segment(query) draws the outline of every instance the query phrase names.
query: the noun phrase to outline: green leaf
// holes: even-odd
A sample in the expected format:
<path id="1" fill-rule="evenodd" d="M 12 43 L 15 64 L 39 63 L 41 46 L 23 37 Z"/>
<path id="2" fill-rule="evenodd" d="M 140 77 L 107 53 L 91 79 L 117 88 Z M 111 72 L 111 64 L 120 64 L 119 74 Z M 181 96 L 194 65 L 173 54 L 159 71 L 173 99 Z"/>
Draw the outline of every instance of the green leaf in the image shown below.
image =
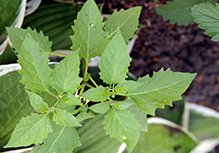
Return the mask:
<path id="1" fill-rule="evenodd" d="M 38 32 L 39 31 L 43 31 L 44 34 L 49 37 L 50 41 L 54 42 L 53 43 L 52 46 L 52 50 L 63 49 L 69 49 L 72 44 L 71 39 L 68 37 L 73 34 L 72 30 L 71 25 L 73 25 L 73 21 L 76 17 L 76 13 L 74 5 L 71 4 L 73 3 L 53 3 L 51 4 L 46 4 L 40 5 L 38 9 L 30 15 L 26 16 L 23 23 L 22 27 L 24 28 L 31 27 L 32 29 L 36 28 Z M 81 7 L 80 3 L 78 7 Z"/>
<path id="2" fill-rule="evenodd" d="M 17 56 L 16 56 L 14 51 L 12 49 L 8 43 L 7 45 L 4 49 L 2 54 L 0 53 L 1 54 L 0 57 L 0 65 L 4 64 L 15 63 L 16 63 L 17 59 Z"/>
<path id="3" fill-rule="evenodd" d="M 104 29 L 109 33 L 107 37 L 107 38 L 112 39 L 115 34 L 117 33 L 118 29 L 120 29 L 121 33 L 124 38 L 125 42 L 128 43 L 130 38 L 132 38 L 135 36 L 134 33 L 138 28 L 138 26 L 137 28 L 139 22 L 138 19 L 140 15 L 141 9 L 141 7 L 134 7 L 127 10 L 125 10 L 121 9 L 119 12 L 115 11 L 113 13 L 111 16 L 108 16 L 107 21 L 106 21 Z"/>
<path id="4" fill-rule="evenodd" d="M 103 21 L 102 23 L 103 18 L 100 14 L 99 10 L 97 6 L 94 1 L 95 0 L 88 0 L 84 5 L 79 13 L 78 12 L 77 19 L 73 22 L 76 24 L 72 27 L 75 34 L 71 37 L 73 44 L 74 45 L 70 48 L 73 50 L 78 50 L 76 49 L 80 48 L 79 56 L 84 58 L 87 63 L 93 57 L 100 55 L 103 51 L 106 44 L 108 42 L 105 37 L 106 35 L 104 31 L 103 30 Z"/>
<path id="5" fill-rule="evenodd" d="M 18 56 L 19 58 L 18 62 L 21 66 L 22 69 L 18 72 L 22 75 L 22 78 L 21 83 L 25 84 L 27 89 L 29 89 L 34 92 L 41 92 L 45 91 L 48 92 L 48 90 L 50 82 L 50 75 L 52 71 L 49 66 L 48 64 L 49 62 L 48 58 L 49 54 L 48 52 L 44 52 L 40 49 L 39 44 L 30 36 L 32 35 L 27 34 L 21 47 L 21 51 Z"/>
<path id="6" fill-rule="evenodd" d="M 144 132 L 148 132 L 148 128 L 147 115 L 145 112 L 141 113 L 139 111 L 137 106 L 136 105 L 132 105 L 132 106 L 127 109 L 127 110 L 131 111 L 131 113 L 135 115 L 135 117 L 138 121 L 140 125 L 140 129 L 139 130 Z"/>
<path id="7" fill-rule="evenodd" d="M 65 92 L 67 93 L 71 93 L 73 94 L 76 90 L 77 92 L 77 88 L 82 80 L 78 75 L 79 75 L 79 71 L 80 61 L 78 54 L 78 51 L 76 51 L 66 56 L 60 63 L 56 65 L 51 76 L 52 78 L 51 84 L 54 89 L 55 89 L 61 94 Z"/>
<path id="8" fill-rule="evenodd" d="M 132 99 L 128 98 L 122 101 L 113 101 L 113 103 L 112 103 L 115 108 L 119 110 L 124 110 L 128 108 L 133 105 L 134 105 L 134 103 Z"/>
<path id="9" fill-rule="evenodd" d="M 61 153 L 72 153 L 74 148 L 78 146 L 81 146 L 81 142 L 78 140 L 79 138 L 77 131 L 72 127 L 58 125 L 54 125 L 53 128 L 53 132 L 49 134 L 47 138 L 45 139 L 43 144 L 38 146 L 34 147 L 33 152 L 36 153 L 56 153 L 54 152 Z"/>
<path id="10" fill-rule="evenodd" d="M 135 81 L 128 80 L 128 81 L 123 82 L 117 85 L 115 88 L 117 94 L 123 94 L 133 91 L 142 84 Z"/>
<path id="11" fill-rule="evenodd" d="M 39 113 L 45 113 L 49 108 L 47 104 L 47 103 L 44 102 L 42 98 L 43 97 L 41 97 L 38 95 L 32 92 L 26 90 L 27 93 L 29 97 L 30 101 L 31 104 L 34 109 Z"/>
<path id="12" fill-rule="evenodd" d="M 217 3 L 214 5 L 210 3 L 202 3 L 198 5 L 197 5 L 192 8 L 192 15 L 195 19 L 194 18 L 195 22 L 199 24 L 198 27 L 202 29 L 206 30 L 205 33 L 206 35 L 213 36 L 212 39 L 214 41 L 219 41 L 219 8 L 219 4 Z"/>
<path id="13" fill-rule="evenodd" d="M 79 122 L 80 122 L 87 119 L 95 117 L 95 115 L 90 112 L 89 113 L 85 112 L 80 112 L 76 117 Z"/>
<path id="14" fill-rule="evenodd" d="M 33 107 L 30 104 L 29 98 L 26 92 L 25 93 L 24 85 L 20 83 L 21 77 L 21 76 L 17 71 L 13 71 L 6 74 L 0 77 L 0 128 L 0 153 L 2 150 L 3 146 L 7 144 L 7 143 L 10 138 L 12 132 L 15 127 L 19 122 L 22 117 L 27 115 L 31 112 L 33 111 Z"/>
<path id="15" fill-rule="evenodd" d="M 48 38 L 49 37 L 44 36 L 43 32 L 38 33 L 35 28 L 35 30 L 29 29 L 31 28 L 26 29 L 16 28 L 6 28 L 9 35 L 9 37 L 12 43 L 12 47 L 15 48 L 16 52 L 19 53 L 21 49 L 23 41 L 24 41 L 27 35 L 30 35 L 34 41 L 38 44 L 40 50 L 44 52 L 51 52 L 52 41 L 51 43 Z"/>
<path id="16" fill-rule="evenodd" d="M 138 107 L 140 111 L 141 112 L 145 112 L 148 114 L 154 115 L 157 108 L 164 108 L 165 105 L 169 105 L 172 106 L 172 102 L 175 101 L 180 100 L 183 93 L 188 87 L 193 79 L 196 75 L 196 74 L 183 73 L 177 72 L 173 72 L 168 69 L 165 71 L 161 69 L 161 70 L 155 73 L 151 79 L 148 75 L 140 79 L 137 81 L 143 84 L 140 86 L 134 91 L 126 95 L 132 99 Z"/>
<path id="17" fill-rule="evenodd" d="M 50 120 L 48 115 L 44 115 L 32 114 L 31 116 L 27 116 L 21 119 L 19 124 L 17 124 L 7 145 L 3 147 L 6 148 L 15 147 L 28 146 L 32 144 L 39 144 L 43 142 L 43 139 L 47 137 L 48 133 L 50 133 L 53 131 L 50 124 Z"/>
<path id="18" fill-rule="evenodd" d="M 1 12 L 0 17 L 0 44 L 2 44 L 6 38 L 7 37 L 7 33 L 5 29 L 5 27 L 9 27 L 13 26 L 18 22 L 19 14 L 20 12 L 21 14 L 22 9 L 22 5 L 24 5 L 24 0 L 12 0 L 8 1 L 6 0 L 2 0 L 0 3 L 0 8 Z"/>
<path id="19" fill-rule="evenodd" d="M 132 114 L 128 111 L 122 110 L 119 111 L 113 108 L 105 117 L 105 119 L 103 123 L 105 125 L 104 129 L 107 131 L 105 132 L 111 136 L 109 137 L 114 137 L 120 141 L 121 142 L 125 142 L 129 152 L 132 152 L 139 139 L 140 136 L 139 129 L 140 126 L 134 115 Z"/>
<path id="20" fill-rule="evenodd" d="M 163 18 L 166 19 L 170 19 L 170 22 L 171 24 L 176 23 L 179 25 L 185 25 L 185 26 L 189 24 L 193 24 L 194 22 L 194 20 L 191 14 L 192 13 L 191 8 L 195 6 L 193 5 L 199 4 L 203 2 L 207 2 L 214 3 L 218 0 L 175 0 L 171 1 L 166 3 L 168 4 L 162 5 L 156 9 L 156 10 L 159 15 L 163 15 Z"/>
<path id="21" fill-rule="evenodd" d="M 102 86 L 99 86 L 95 88 L 92 88 L 83 93 L 81 96 L 91 101 L 96 102 L 100 101 L 104 101 L 109 98 L 110 94 L 111 94 L 109 90 Z"/>
<path id="22" fill-rule="evenodd" d="M 109 103 L 105 102 L 101 103 L 100 103 L 90 106 L 92 107 L 88 108 L 96 113 L 102 113 L 102 114 L 106 112 L 110 109 Z"/>
<path id="23" fill-rule="evenodd" d="M 74 116 L 70 113 L 65 110 L 63 110 L 56 108 L 53 115 L 53 120 L 57 123 L 55 124 L 59 124 L 61 125 L 73 127 L 76 126 L 82 126 Z"/>
<path id="24" fill-rule="evenodd" d="M 78 98 L 73 95 L 69 93 L 64 95 L 63 94 L 62 100 L 63 102 L 68 104 L 71 105 L 82 105 L 82 104 L 79 100 Z"/>
<path id="25" fill-rule="evenodd" d="M 126 74 L 128 71 L 128 67 L 131 60 L 131 59 L 128 54 L 126 45 L 123 38 L 121 33 L 120 30 L 117 30 L 117 32 L 109 43 L 106 47 L 102 55 L 101 54 L 101 59 L 99 67 L 101 71 L 100 74 L 100 78 L 105 82 L 108 84 L 116 84 L 124 81 L 127 76 Z"/>

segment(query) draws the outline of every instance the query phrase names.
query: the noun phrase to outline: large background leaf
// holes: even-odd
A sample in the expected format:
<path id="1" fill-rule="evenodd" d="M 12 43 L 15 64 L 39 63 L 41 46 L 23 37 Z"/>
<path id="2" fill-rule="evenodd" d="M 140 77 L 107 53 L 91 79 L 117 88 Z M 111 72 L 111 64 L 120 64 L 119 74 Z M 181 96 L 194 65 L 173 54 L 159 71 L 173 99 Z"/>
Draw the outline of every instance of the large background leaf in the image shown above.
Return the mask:
<path id="1" fill-rule="evenodd" d="M 214 5 L 210 3 L 201 3 L 200 5 L 196 5 L 193 9 L 192 7 L 192 15 L 195 19 L 195 22 L 199 24 L 198 27 L 202 29 L 206 30 L 205 33 L 206 34 L 210 36 L 214 36 L 212 38 L 213 41 L 219 41 L 219 4 L 217 3 Z"/>
<path id="2" fill-rule="evenodd" d="M 171 24 L 176 23 L 179 25 L 184 25 L 193 24 L 194 22 L 194 20 L 191 14 L 192 13 L 191 9 L 194 5 L 199 4 L 203 2 L 209 2 L 213 3 L 217 1 L 218 0 L 175 0 L 171 1 L 166 3 L 168 4 L 162 5 L 156 9 L 157 13 L 164 16 L 162 17 L 165 19 L 170 19 L 170 22 Z"/>
<path id="3" fill-rule="evenodd" d="M 21 118 L 21 117 L 25 116 L 34 110 L 30 104 L 28 96 L 25 91 L 24 89 L 24 85 L 19 82 L 21 79 L 21 75 L 16 71 L 14 71 L 0 77 L 0 128 L 0 151 L 2 151 L 2 147 L 6 144 L 9 139 L 11 135 L 12 131 Z"/>

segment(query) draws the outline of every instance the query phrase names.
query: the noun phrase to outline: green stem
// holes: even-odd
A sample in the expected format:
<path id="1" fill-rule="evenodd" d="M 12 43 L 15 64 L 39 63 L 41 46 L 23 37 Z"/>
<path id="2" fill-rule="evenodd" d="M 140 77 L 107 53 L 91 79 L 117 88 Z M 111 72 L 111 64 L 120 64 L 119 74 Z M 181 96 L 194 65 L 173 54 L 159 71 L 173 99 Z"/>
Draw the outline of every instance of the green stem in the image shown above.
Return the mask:
<path id="1" fill-rule="evenodd" d="M 87 74 L 88 68 L 88 63 L 83 57 L 82 61 L 83 65 L 83 73 L 84 77 L 83 75 L 84 81 L 85 82 L 87 82 L 87 76 L 88 72 Z"/>
<path id="2" fill-rule="evenodd" d="M 97 84 L 91 76 L 89 73 L 88 76 L 89 78 L 95 86 L 98 87 L 98 85 Z"/>
<path id="3" fill-rule="evenodd" d="M 52 53 L 49 54 L 52 55 L 62 57 L 66 57 L 66 55 L 58 54 L 52 52 Z"/>

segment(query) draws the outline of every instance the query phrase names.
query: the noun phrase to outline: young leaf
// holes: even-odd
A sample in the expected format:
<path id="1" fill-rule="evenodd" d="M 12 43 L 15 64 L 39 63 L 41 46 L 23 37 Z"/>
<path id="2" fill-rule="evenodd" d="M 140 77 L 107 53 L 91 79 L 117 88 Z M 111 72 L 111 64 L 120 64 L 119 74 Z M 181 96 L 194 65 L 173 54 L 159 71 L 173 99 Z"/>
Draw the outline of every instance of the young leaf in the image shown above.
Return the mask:
<path id="1" fill-rule="evenodd" d="M 79 71 L 80 61 L 78 54 L 78 51 L 76 51 L 66 56 L 60 63 L 56 65 L 53 72 L 51 76 L 52 78 L 51 84 L 54 89 L 55 89 L 61 94 L 65 92 L 67 93 L 71 93 L 73 94 L 76 90 L 77 92 L 77 88 L 82 80 L 78 75 L 79 75 Z"/>
<path id="2" fill-rule="evenodd" d="M 39 113 L 45 113 L 49 108 L 47 104 L 47 103 L 44 102 L 42 98 L 43 97 L 41 97 L 38 95 L 32 92 L 26 90 L 27 95 L 28 94 L 30 101 L 31 104 L 34 109 Z"/>
<path id="3" fill-rule="evenodd" d="M 63 110 L 56 108 L 53 115 L 53 120 L 57 123 L 55 124 L 59 124 L 61 125 L 73 127 L 76 126 L 82 126 L 74 116 L 70 113 L 69 113 L 65 110 Z"/>
<path id="4" fill-rule="evenodd" d="M 133 91 L 142 84 L 135 81 L 128 80 L 128 81 L 123 82 L 117 85 L 115 88 L 117 94 L 123 94 Z"/>
<path id="5" fill-rule="evenodd" d="M 105 119 L 103 123 L 105 125 L 104 129 L 107 131 L 105 132 L 111 136 L 109 137 L 114 137 L 120 141 L 121 142 L 125 142 L 128 149 L 128 152 L 132 152 L 140 137 L 139 126 L 140 128 L 140 126 L 134 115 L 129 112 L 130 111 L 124 111 L 126 110 L 119 111 L 113 108 L 105 117 Z"/>
<path id="6" fill-rule="evenodd" d="M 143 84 L 140 86 L 135 90 L 126 95 L 132 99 L 138 107 L 141 113 L 145 112 L 148 114 L 154 115 L 155 110 L 158 108 L 164 108 L 165 105 L 169 105 L 172 106 L 172 101 L 176 101 L 181 99 L 181 95 L 188 87 L 193 79 L 196 75 L 196 74 L 183 73 L 177 72 L 173 72 L 168 69 L 165 71 L 161 69 L 161 70 L 154 74 L 152 78 L 151 79 L 148 75 L 140 79 L 137 81 Z"/>
<path id="7" fill-rule="evenodd" d="M 90 106 L 92 107 L 88 108 L 96 113 L 101 113 L 102 114 L 106 112 L 110 109 L 109 103 L 105 102 L 101 103 L 100 103 Z"/>
<path id="8" fill-rule="evenodd" d="M 79 122 L 80 122 L 87 119 L 95 117 L 95 115 L 93 113 L 89 112 L 90 113 L 84 112 L 80 112 L 76 117 Z"/>
<path id="9" fill-rule="evenodd" d="M 44 52 L 40 49 L 39 44 L 30 36 L 32 35 L 27 34 L 21 47 L 21 51 L 18 56 L 19 59 L 18 62 L 21 66 L 21 70 L 19 72 L 22 76 L 22 78 L 21 83 L 25 84 L 27 89 L 29 89 L 34 92 L 39 92 L 48 91 L 49 86 L 50 82 L 50 75 L 52 71 L 49 66 L 48 64 L 49 62 L 48 58 L 49 54 L 48 52 Z"/>
<path id="10" fill-rule="evenodd" d="M 43 145 L 39 145 L 35 147 L 34 146 L 33 152 L 36 153 L 63 153 L 72 153 L 74 148 L 78 146 L 81 146 L 81 142 L 79 141 L 79 137 L 77 131 L 72 127 L 58 125 L 54 125 L 53 128 L 53 132 L 49 134 L 47 138 L 44 141 Z"/>
<path id="11" fill-rule="evenodd" d="M 50 120 L 48 115 L 43 115 L 33 114 L 30 116 L 28 116 L 21 119 L 19 124 L 17 124 L 7 145 L 3 147 L 6 148 L 15 147 L 28 146 L 32 144 L 39 144 L 43 142 L 43 139 L 47 137 L 48 133 L 50 133 L 53 131 L 50 124 Z"/>
<path id="12" fill-rule="evenodd" d="M 109 98 L 110 94 L 111 94 L 109 90 L 108 90 L 104 87 L 103 86 L 99 86 L 95 88 L 92 88 L 83 93 L 81 96 L 91 101 L 96 102 L 100 101 L 104 101 Z"/>
<path id="13" fill-rule="evenodd" d="M 132 99 L 128 98 L 128 99 L 121 101 L 114 101 L 113 104 L 114 107 L 119 110 L 124 110 L 132 106 L 133 104 L 134 106 L 134 103 Z"/>
<path id="14" fill-rule="evenodd" d="M 166 19 L 170 19 L 170 22 L 171 24 L 176 23 L 179 25 L 185 25 L 185 26 L 189 24 L 193 24 L 194 22 L 194 20 L 191 14 L 192 13 L 191 9 L 194 5 L 199 4 L 203 2 L 207 2 L 214 3 L 218 0 L 175 0 L 171 1 L 166 3 L 168 4 L 162 5 L 156 9 L 156 10 L 159 15 L 163 15 L 163 18 Z"/>
<path id="15" fill-rule="evenodd" d="M 71 105 L 82 105 L 82 104 L 79 100 L 78 98 L 73 95 L 69 93 L 64 95 L 63 94 L 62 100 L 63 102 L 68 104 Z"/>
<path id="16" fill-rule="evenodd" d="M 52 41 L 51 43 L 48 38 L 49 37 L 45 37 L 42 31 L 39 33 L 35 30 L 37 29 L 32 30 L 31 28 L 26 29 L 16 28 L 8 28 L 10 27 L 6 28 L 9 35 L 9 37 L 12 43 L 12 47 L 16 49 L 14 50 L 18 53 L 20 53 L 21 47 L 24 40 L 28 33 L 35 41 L 36 41 L 39 46 L 40 50 L 44 52 L 51 52 Z"/>
<path id="17" fill-rule="evenodd" d="M 210 36 L 214 36 L 212 38 L 213 41 L 219 41 L 219 30 L 218 32 L 219 26 L 219 4 L 217 3 L 214 5 L 210 3 L 202 3 L 192 8 L 192 15 L 195 19 L 194 18 L 195 22 L 199 24 L 198 27 L 202 29 L 206 30 L 205 33 L 206 34 Z"/>
<path id="18" fill-rule="evenodd" d="M 102 28 L 103 28 L 103 21 L 102 23 L 103 18 L 100 14 L 99 10 L 97 6 L 94 1 L 95 0 L 88 0 L 84 5 L 81 10 L 78 14 L 77 19 L 74 21 L 75 25 L 71 28 L 73 28 L 74 34 L 71 38 L 73 45 L 71 48 L 72 50 L 76 50 L 80 48 L 79 56 L 84 58 L 87 62 L 93 57 L 100 55 L 103 51 L 105 46 L 108 41 L 105 37 L 106 35 Z"/>
<path id="19" fill-rule="evenodd" d="M 99 67 L 101 71 L 100 74 L 100 78 L 105 82 L 108 84 L 116 84 L 124 81 L 127 76 L 126 74 L 128 71 L 128 67 L 131 60 L 131 59 L 128 54 L 126 45 L 123 38 L 121 33 L 119 29 L 118 28 L 117 32 L 109 43 L 106 47 L 102 55 L 101 54 L 101 59 Z"/>
<path id="20" fill-rule="evenodd" d="M 109 33 L 107 37 L 107 38 L 112 39 L 115 34 L 116 34 L 118 29 L 120 29 L 121 32 L 123 37 L 124 37 L 125 42 L 128 43 L 130 38 L 132 38 L 135 36 L 134 33 L 138 28 L 138 19 L 140 15 L 141 9 L 141 7 L 134 7 L 127 10 L 123 10 L 122 8 L 119 12 L 115 11 L 113 13 L 111 16 L 108 16 L 107 21 L 106 21 L 104 29 Z"/>

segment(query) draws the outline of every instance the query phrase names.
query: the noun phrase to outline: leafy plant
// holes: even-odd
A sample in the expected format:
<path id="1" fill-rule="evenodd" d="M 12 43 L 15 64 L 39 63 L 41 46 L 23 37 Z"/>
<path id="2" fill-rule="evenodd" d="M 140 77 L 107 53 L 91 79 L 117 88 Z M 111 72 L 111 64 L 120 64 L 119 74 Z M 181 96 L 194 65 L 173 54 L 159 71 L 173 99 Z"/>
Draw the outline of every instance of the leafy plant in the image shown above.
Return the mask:
<path id="1" fill-rule="evenodd" d="M 131 59 L 128 54 L 126 46 L 126 42 L 133 37 L 138 25 L 138 19 L 140 14 L 141 8 L 137 7 L 113 13 L 106 22 L 102 23 L 102 18 L 98 8 L 93 0 L 88 0 L 84 5 L 78 15 L 73 27 L 74 35 L 70 37 L 73 43 L 71 49 L 75 51 L 68 55 L 58 64 L 56 64 L 54 69 L 50 69 L 49 64 L 48 56 L 53 54 L 50 48 L 52 43 L 44 36 L 42 32 L 38 33 L 36 30 L 26 29 L 7 28 L 8 33 L 13 46 L 18 54 L 18 63 L 22 66 L 19 72 L 22 76 L 21 82 L 25 85 L 27 95 L 29 96 L 30 103 L 36 112 L 28 116 L 22 118 L 15 128 L 8 143 L 4 148 L 27 146 L 33 144 L 38 145 L 32 150 L 35 152 L 71 152 L 76 147 L 81 145 L 76 128 L 82 128 L 83 122 L 82 121 L 90 117 L 94 117 L 95 113 L 99 113 L 104 114 L 105 118 L 103 123 L 106 134 L 126 144 L 128 152 L 132 152 L 140 137 L 140 131 L 146 131 L 146 114 L 154 115 L 156 108 L 164 108 L 165 105 L 172 105 L 172 101 L 181 100 L 181 95 L 187 88 L 195 76 L 195 74 L 173 72 L 168 69 L 165 71 L 162 69 L 154 74 L 151 78 L 147 76 L 140 78 L 136 81 L 132 81 L 126 80 L 128 69 Z M 98 85 L 88 72 L 89 59 L 101 55 L 101 61 L 99 67 L 101 72 L 99 73 L 100 77 L 107 86 Z M 49 94 L 57 101 L 53 102 L 43 98 L 42 94 Z M 79 77 L 80 58 L 82 59 L 83 73 L 83 78 Z M 116 101 L 115 96 L 122 96 L 127 97 L 122 101 Z M 136 107 L 135 111 L 130 110 L 131 105 Z"/>

